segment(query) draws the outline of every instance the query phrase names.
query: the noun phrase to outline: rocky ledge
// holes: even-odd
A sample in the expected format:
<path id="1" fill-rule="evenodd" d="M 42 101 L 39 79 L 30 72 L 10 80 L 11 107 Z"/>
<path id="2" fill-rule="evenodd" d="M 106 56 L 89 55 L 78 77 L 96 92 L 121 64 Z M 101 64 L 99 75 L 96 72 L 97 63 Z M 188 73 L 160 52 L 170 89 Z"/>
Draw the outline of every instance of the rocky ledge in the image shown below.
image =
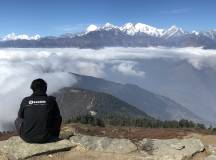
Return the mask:
<path id="1" fill-rule="evenodd" d="M 206 148 L 199 139 L 192 138 L 182 139 L 168 139 L 164 140 L 154 139 L 144 139 L 140 141 L 133 141 L 126 139 L 120 139 L 104 137 L 90 136 L 79 134 L 72 136 L 68 139 L 61 140 L 57 142 L 50 143 L 44 144 L 28 144 L 23 141 L 18 137 L 12 137 L 5 141 L 0 141 L 0 160 L 18 160 L 27 159 L 34 156 L 40 156 L 45 154 L 56 153 L 62 151 L 72 152 L 78 148 L 82 148 L 86 151 L 92 151 L 98 153 L 108 153 L 126 155 L 130 156 L 135 155 L 140 158 L 144 159 L 155 160 L 179 160 L 192 159 L 194 155 L 204 151 Z M 216 158 L 215 153 L 215 146 L 208 146 L 210 156 L 205 159 L 208 160 L 213 160 Z M 71 159 L 74 157 L 71 153 Z"/>
<path id="2" fill-rule="evenodd" d="M 61 140 L 57 142 L 48 143 L 44 144 L 31 144 L 24 142 L 20 137 L 14 136 L 16 137 L 11 137 L 11 138 L 5 141 L 0 141 L 0 150 L 2 157 L 0 155 L 0 160 L 7 157 L 9 159 L 20 160 L 28 158 L 34 156 L 38 156 L 44 154 L 54 153 L 56 152 L 69 150 L 73 147 L 76 147 L 68 140 Z"/>

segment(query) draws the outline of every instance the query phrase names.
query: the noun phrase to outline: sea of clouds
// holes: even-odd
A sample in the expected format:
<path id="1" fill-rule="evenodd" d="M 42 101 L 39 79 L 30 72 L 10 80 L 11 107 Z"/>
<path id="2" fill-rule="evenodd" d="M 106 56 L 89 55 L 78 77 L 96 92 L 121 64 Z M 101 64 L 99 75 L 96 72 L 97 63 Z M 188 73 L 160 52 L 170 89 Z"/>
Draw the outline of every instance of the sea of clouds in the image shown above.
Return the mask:
<path id="1" fill-rule="evenodd" d="M 64 87 L 71 86 L 77 81 L 69 72 L 105 78 L 111 77 L 116 74 L 127 77 L 138 78 L 144 79 L 147 76 L 144 69 L 139 67 L 140 60 L 145 59 L 159 58 L 176 59 L 180 59 L 185 60 L 189 63 L 196 69 L 202 69 L 202 67 L 208 67 L 216 69 L 216 50 L 205 50 L 201 48 L 166 48 L 162 47 L 136 48 L 126 48 L 117 47 L 113 48 L 106 48 L 97 50 L 89 49 L 63 48 L 43 49 L 45 48 L 11 49 L 0 49 L 0 131 L 5 129 L 7 125 L 12 123 L 16 117 L 22 98 L 31 94 L 30 85 L 32 80 L 36 78 L 44 78 L 48 83 L 48 93 L 51 94 Z"/>

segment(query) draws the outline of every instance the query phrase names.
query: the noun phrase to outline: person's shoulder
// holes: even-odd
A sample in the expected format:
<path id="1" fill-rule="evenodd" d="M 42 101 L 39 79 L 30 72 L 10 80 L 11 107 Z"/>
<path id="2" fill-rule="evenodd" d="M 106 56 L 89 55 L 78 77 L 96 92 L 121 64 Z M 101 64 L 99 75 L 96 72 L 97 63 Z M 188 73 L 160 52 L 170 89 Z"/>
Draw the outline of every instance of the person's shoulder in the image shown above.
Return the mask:
<path id="1" fill-rule="evenodd" d="M 48 100 L 49 99 L 52 101 L 56 101 L 56 97 L 54 96 L 48 96 Z"/>
<path id="2" fill-rule="evenodd" d="M 57 98 L 55 96 L 49 95 L 48 98 L 56 100 L 55 99 Z"/>
<path id="3" fill-rule="evenodd" d="M 51 96 L 47 96 L 48 100 L 48 102 L 52 105 L 56 106 L 57 103 L 56 98 L 57 97 Z"/>
<path id="4" fill-rule="evenodd" d="M 26 101 L 30 99 L 31 96 L 26 96 L 28 97 L 24 97 L 22 100 L 22 101 Z"/>
<path id="5" fill-rule="evenodd" d="M 26 96 L 28 97 L 25 97 L 22 99 L 22 103 L 26 103 L 30 100 L 30 96 Z"/>

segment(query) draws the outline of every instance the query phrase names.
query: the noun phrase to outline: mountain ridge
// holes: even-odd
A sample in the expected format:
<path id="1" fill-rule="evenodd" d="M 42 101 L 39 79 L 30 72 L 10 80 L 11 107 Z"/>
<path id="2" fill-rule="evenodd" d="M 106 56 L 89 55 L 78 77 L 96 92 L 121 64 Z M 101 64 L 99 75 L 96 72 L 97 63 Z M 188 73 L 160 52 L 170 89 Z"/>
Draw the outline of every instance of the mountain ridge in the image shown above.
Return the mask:
<path id="1" fill-rule="evenodd" d="M 157 119 L 164 120 L 175 120 L 188 119 L 197 122 L 202 122 L 206 121 L 202 119 L 183 106 L 168 98 L 167 97 L 156 94 L 153 93 L 147 90 L 143 89 L 136 85 L 130 84 L 123 84 L 110 81 L 99 78 L 71 73 L 77 79 L 77 83 L 73 85 L 75 87 L 94 91 L 99 92 L 110 94 L 126 102 L 127 103 L 136 107 L 140 110 Z"/>
<path id="2" fill-rule="evenodd" d="M 54 93 L 54 96 L 56 96 L 57 101 L 59 105 L 62 116 L 64 121 L 67 121 L 71 119 L 75 118 L 79 116 L 83 116 L 88 114 L 92 114 L 97 115 L 98 118 L 103 118 L 111 116 L 117 117 L 144 118 L 150 120 L 156 120 L 144 112 L 133 106 L 109 94 L 80 88 L 72 87 L 66 87 Z"/>
<path id="3" fill-rule="evenodd" d="M 146 24 L 140 23 L 133 24 L 131 23 L 127 23 L 124 25 L 119 27 L 109 23 L 107 23 L 103 26 L 99 27 L 93 24 L 88 27 L 86 32 L 76 33 L 69 33 L 58 36 L 41 37 L 38 35 L 32 36 L 24 35 L 20 35 L 10 34 L 5 37 L 0 38 L 0 47 L 31 48 L 37 48 L 42 47 L 46 48 L 61 47 L 89 48 L 94 48 L 92 49 L 107 47 L 147 47 L 151 46 L 182 47 L 202 47 L 206 49 L 216 49 L 216 30 L 214 29 L 207 31 L 200 32 L 194 31 L 191 32 L 185 31 L 183 29 L 176 26 L 172 26 L 167 29 L 159 29 Z"/>

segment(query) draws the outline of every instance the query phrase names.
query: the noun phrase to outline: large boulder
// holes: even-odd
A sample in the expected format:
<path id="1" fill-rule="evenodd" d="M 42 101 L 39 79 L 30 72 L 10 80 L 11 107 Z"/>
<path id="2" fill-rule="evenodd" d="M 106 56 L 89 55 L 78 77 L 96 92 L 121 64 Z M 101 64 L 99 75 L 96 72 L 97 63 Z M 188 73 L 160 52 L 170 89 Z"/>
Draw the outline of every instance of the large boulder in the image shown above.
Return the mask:
<path id="1" fill-rule="evenodd" d="M 183 160 L 192 158 L 194 155 L 205 150 L 204 146 L 199 139 L 195 139 L 191 138 L 187 139 L 168 139 L 164 140 L 156 139 L 144 139 L 140 141 L 133 142 L 127 139 L 119 139 L 103 137 L 99 137 L 82 135 L 77 135 L 70 138 L 71 142 L 91 151 L 97 151 L 109 153 L 134 153 L 139 156 L 141 156 L 146 159 L 153 160 Z"/>
<path id="2" fill-rule="evenodd" d="M 10 155 L 10 157 L 12 157 L 17 160 L 25 159 L 36 155 L 40 155 L 48 153 L 54 153 L 60 151 L 70 150 L 70 149 L 76 145 L 72 144 L 69 140 L 62 140 L 55 142 L 43 144 L 32 144 L 24 142 L 21 138 L 16 136 L 17 137 L 12 137 L 9 139 L 5 141 L 0 141 L 0 152 L 2 152 L 4 154 Z"/>
<path id="3" fill-rule="evenodd" d="M 141 153 L 149 154 L 148 155 L 147 157 L 151 159 L 158 160 L 179 160 L 188 159 L 195 155 L 197 153 L 204 151 L 204 146 L 199 139 L 195 139 L 189 138 L 191 139 L 168 139 L 164 140 L 152 139 L 144 139 L 141 141 L 140 141 L 137 143 L 138 149 Z"/>
<path id="4" fill-rule="evenodd" d="M 136 151 L 137 151 L 137 146 L 129 140 L 127 139 L 120 139 L 104 137 L 100 137 L 83 135 L 75 135 L 77 136 L 72 136 L 70 139 L 70 141 L 74 144 L 81 145 L 79 146 L 83 147 L 88 150 L 104 152 L 119 153 L 130 153 Z"/>

